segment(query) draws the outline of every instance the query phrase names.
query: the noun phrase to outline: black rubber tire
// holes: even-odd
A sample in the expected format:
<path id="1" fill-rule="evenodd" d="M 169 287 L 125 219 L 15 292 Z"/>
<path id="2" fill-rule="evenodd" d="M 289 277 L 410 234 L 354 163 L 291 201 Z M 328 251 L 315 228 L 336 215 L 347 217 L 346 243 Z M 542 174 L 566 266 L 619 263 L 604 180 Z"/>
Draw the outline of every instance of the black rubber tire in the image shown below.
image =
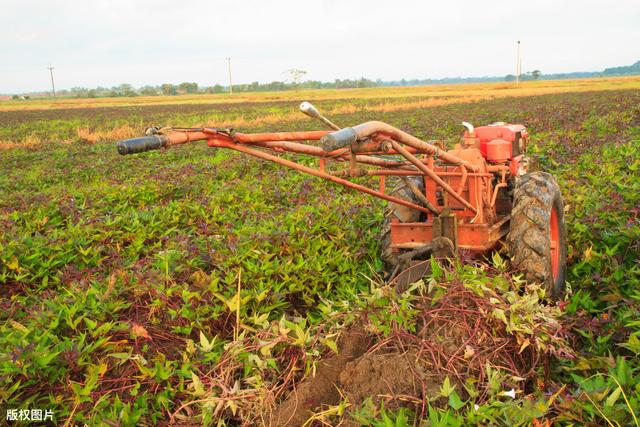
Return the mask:
<path id="1" fill-rule="evenodd" d="M 566 272 L 566 233 L 564 219 L 564 205 L 559 187 L 553 175 L 543 172 L 533 172 L 517 178 L 514 190 L 510 223 L 510 230 L 507 237 L 507 244 L 513 268 L 523 272 L 527 281 L 543 283 L 547 291 L 547 296 L 554 300 L 561 299 L 564 295 Z M 558 223 L 558 241 L 559 249 L 558 272 L 557 276 L 554 280 L 552 269 L 550 222 L 552 209 L 556 211 Z"/>
<path id="2" fill-rule="evenodd" d="M 391 246 L 391 222 L 394 217 L 404 223 L 409 222 L 419 222 L 422 217 L 422 212 L 389 202 L 384 211 L 384 218 L 380 235 L 380 253 L 384 266 L 384 270 L 387 276 L 393 273 L 398 263 L 396 253 L 393 253 Z M 420 201 L 405 183 L 403 180 L 399 180 L 389 195 L 420 205 Z M 425 188 L 423 177 L 408 177 L 408 179 L 416 185 L 423 193 Z"/>

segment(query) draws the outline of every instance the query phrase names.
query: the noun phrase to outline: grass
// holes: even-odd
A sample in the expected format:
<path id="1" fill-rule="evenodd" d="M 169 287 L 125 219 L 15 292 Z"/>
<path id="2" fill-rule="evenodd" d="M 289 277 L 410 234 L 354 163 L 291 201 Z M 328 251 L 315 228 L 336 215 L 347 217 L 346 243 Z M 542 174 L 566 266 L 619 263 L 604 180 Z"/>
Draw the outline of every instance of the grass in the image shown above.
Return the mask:
<path id="1" fill-rule="evenodd" d="M 370 279 L 380 268 L 377 235 L 384 204 L 368 197 L 269 164 L 198 144 L 125 158 L 116 155 L 112 140 L 140 132 L 148 124 L 196 125 L 217 121 L 242 124 L 245 131 L 316 128 L 307 118 L 290 115 L 302 94 L 283 93 L 289 100 L 268 100 L 247 104 L 114 107 L 0 113 L 0 138 L 12 146 L 0 153 L 0 406 L 8 408 L 52 408 L 58 423 L 149 425 L 168 420 L 249 425 L 258 408 L 281 400 L 294 383 L 311 374 L 319 357 L 332 354 L 338 332 L 367 304 L 395 304 L 396 311 L 382 310 L 376 321 L 377 333 L 385 337 L 399 324 L 412 324 L 416 294 L 388 296 Z M 640 93 L 633 78 L 589 81 L 535 83 L 537 93 L 556 93 L 428 105 L 431 96 L 406 89 L 374 89 L 372 98 L 318 100 L 317 105 L 340 124 L 353 124 L 376 118 L 425 138 L 442 138 L 450 145 L 458 140 L 462 119 L 478 124 L 501 120 L 526 124 L 531 132 L 534 167 L 557 175 L 567 206 L 570 293 L 558 308 L 575 358 L 555 357 L 512 399 L 499 394 L 515 385 L 501 373 L 494 374 L 495 395 L 485 401 L 449 391 L 445 405 L 432 405 L 423 416 L 436 425 L 500 424 L 529 425 L 536 419 L 576 425 L 636 425 L 640 402 L 640 263 Z M 354 413 L 360 423 L 405 425 L 422 412 L 414 406 L 384 407 L 374 401 L 357 404 L 353 402 L 320 410 L 317 418 L 331 424 Z M 490 261 L 449 274 L 463 283 L 504 283 Z M 424 91 L 455 92 L 461 88 L 435 87 Z M 487 84 L 485 92 L 513 91 Z"/>

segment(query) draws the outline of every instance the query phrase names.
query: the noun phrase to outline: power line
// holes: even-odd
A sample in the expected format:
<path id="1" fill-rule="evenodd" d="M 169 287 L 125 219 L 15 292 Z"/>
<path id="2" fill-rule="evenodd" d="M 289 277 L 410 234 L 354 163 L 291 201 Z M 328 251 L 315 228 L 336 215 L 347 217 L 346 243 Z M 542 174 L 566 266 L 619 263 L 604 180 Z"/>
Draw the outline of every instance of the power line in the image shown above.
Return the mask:
<path id="1" fill-rule="evenodd" d="M 231 94 L 233 93 L 232 84 L 231 64 L 231 59 L 232 58 L 228 57 L 226 59 L 228 63 L 228 69 L 229 87 L 229 93 Z"/>
<path id="2" fill-rule="evenodd" d="M 52 65 L 50 63 L 48 68 L 47 66 L 47 68 L 50 72 L 52 88 L 53 92 L 53 97 L 55 98 L 56 96 L 54 80 L 53 73 L 54 67 L 50 66 Z"/>

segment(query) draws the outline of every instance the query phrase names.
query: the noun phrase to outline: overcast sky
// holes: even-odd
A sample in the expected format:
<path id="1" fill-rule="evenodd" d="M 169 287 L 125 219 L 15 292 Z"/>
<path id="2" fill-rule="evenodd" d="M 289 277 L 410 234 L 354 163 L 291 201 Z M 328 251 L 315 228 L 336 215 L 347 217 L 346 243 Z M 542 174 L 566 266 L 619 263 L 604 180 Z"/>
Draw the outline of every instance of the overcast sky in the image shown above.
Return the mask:
<path id="1" fill-rule="evenodd" d="M 515 48 L 517 39 L 522 41 L 523 72 L 539 69 L 544 73 L 601 70 L 606 67 L 630 64 L 640 59 L 640 0 L 579 0 L 480 1 L 330 0 L 234 1 L 150 0 L 105 1 L 91 0 L 40 1 L 24 0 L 0 0 L 0 94 L 50 89 L 48 63 L 53 64 L 57 88 L 112 86 L 127 82 L 136 86 L 194 81 L 202 85 L 227 84 L 226 56 L 232 57 L 233 83 L 263 82 L 286 79 L 285 71 L 292 68 L 307 69 L 309 79 L 331 81 L 337 78 L 366 78 L 389 80 L 467 76 L 504 75 L 515 72 Z"/>

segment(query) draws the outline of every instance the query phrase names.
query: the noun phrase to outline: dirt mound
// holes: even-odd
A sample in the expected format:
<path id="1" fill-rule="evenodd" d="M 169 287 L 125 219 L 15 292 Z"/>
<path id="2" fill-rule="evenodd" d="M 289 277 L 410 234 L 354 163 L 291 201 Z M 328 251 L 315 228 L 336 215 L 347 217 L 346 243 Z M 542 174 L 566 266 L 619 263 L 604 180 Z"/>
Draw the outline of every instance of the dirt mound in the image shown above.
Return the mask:
<path id="1" fill-rule="evenodd" d="M 368 353 L 351 362 L 347 363 L 339 378 L 340 384 L 350 402 L 360 402 L 370 396 L 375 400 L 386 398 L 393 398 L 413 396 L 425 393 L 430 394 L 436 394 L 442 382 L 430 370 L 417 351 L 411 350 L 405 353 L 395 352 L 382 354 Z"/>
<path id="2" fill-rule="evenodd" d="M 386 408 L 393 408 L 398 406 L 397 402 L 404 400 L 412 400 L 412 396 L 425 395 L 435 395 L 439 389 L 442 379 L 429 370 L 429 366 L 417 351 L 412 349 L 406 352 L 393 351 L 384 353 L 365 353 L 372 342 L 362 328 L 356 328 L 345 333 L 341 342 L 339 355 L 319 362 L 315 376 L 309 379 L 293 390 L 287 399 L 277 407 L 276 411 L 263 418 L 266 426 L 302 426 L 309 418 L 315 409 L 323 405 L 335 405 L 345 395 L 350 402 L 361 402 L 369 396 L 375 401 L 383 400 L 392 402 Z"/>
<path id="3" fill-rule="evenodd" d="M 323 404 L 330 405 L 338 403 L 341 397 L 338 387 L 339 377 L 349 362 L 361 356 L 370 347 L 371 339 L 361 327 L 354 327 L 343 334 L 339 342 L 339 354 L 318 363 L 315 376 L 309 379 L 294 389 L 286 400 L 279 405 L 273 413 L 262 415 L 266 426 L 301 426 L 312 414 L 313 409 Z"/>
<path id="4" fill-rule="evenodd" d="M 499 294 L 488 288 L 473 289 L 459 281 L 429 295 L 416 296 L 411 302 L 415 312 L 411 325 L 402 326 L 395 324 L 387 334 L 368 338 L 364 331 L 376 330 L 370 322 L 373 312 L 361 313 L 362 326 L 345 332 L 339 343 L 339 355 L 320 362 L 314 377 L 308 379 L 291 392 L 288 398 L 276 408 L 266 424 L 270 426 L 302 426 L 322 405 L 336 405 L 344 395 L 355 408 L 368 397 L 375 402 L 384 402 L 385 409 L 408 405 L 423 413 L 428 404 L 437 405 L 441 398 L 439 393 L 445 377 L 455 388 L 460 397 L 467 398 L 471 392 L 477 402 L 481 402 L 497 391 L 490 388 L 487 376 L 487 366 L 505 373 L 504 380 L 497 384 L 500 390 L 513 388 L 523 390 L 535 375 L 535 370 L 553 355 L 559 356 L 566 355 L 562 327 L 555 319 L 551 307 L 540 303 L 534 293 L 522 295 L 514 290 Z M 467 390 L 464 385 L 469 378 L 474 379 L 473 391 Z M 390 306 L 378 310 L 393 310 Z"/>

